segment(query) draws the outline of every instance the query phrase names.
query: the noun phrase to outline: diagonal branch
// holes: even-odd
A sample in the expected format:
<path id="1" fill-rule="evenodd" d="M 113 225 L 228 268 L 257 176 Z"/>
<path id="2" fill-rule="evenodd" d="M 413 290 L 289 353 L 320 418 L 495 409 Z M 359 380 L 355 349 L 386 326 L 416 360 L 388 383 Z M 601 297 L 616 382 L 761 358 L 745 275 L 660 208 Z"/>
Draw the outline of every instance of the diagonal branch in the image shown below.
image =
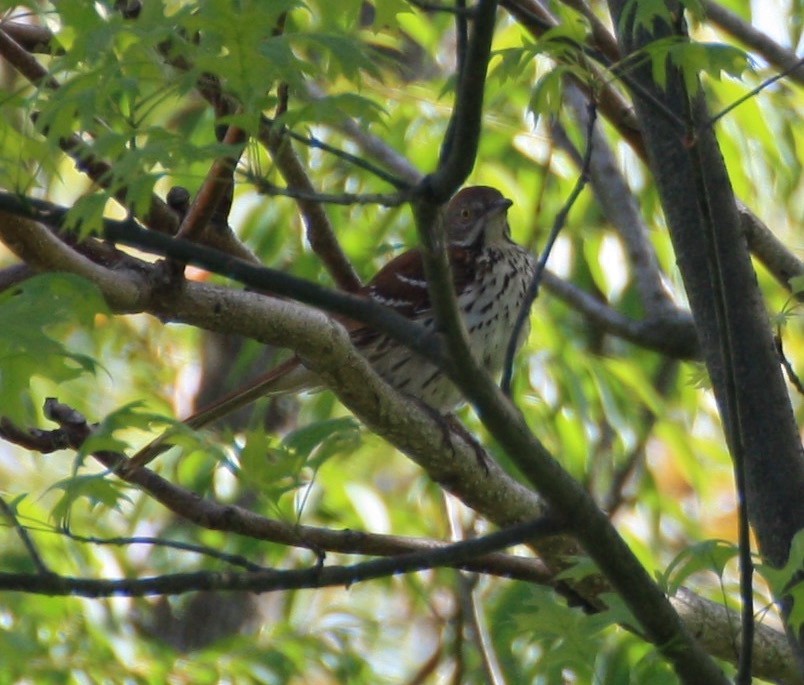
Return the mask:
<path id="1" fill-rule="evenodd" d="M 229 188 L 238 157 L 247 139 L 245 132 L 236 126 L 229 126 L 224 137 L 223 144 L 236 148 L 238 154 L 228 155 L 216 160 L 212 165 L 202 185 L 184 217 L 176 234 L 178 238 L 192 239 L 203 233 L 216 211 L 221 200 Z"/>
<path id="2" fill-rule="evenodd" d="M 437 170 L 425 179 L 425 186 L 430 200 L 438 204 L 446 202 L 465 181 L 475 164 L 482 121 L 482 108 L 486 76 L 496 16 L 497 0 L 478 0 L 472 22 L 472 31 L 460 77 L 452 118 L 448 130 L 452 138 L 445 145 Z"/>
<path id="3" fill-rule="evenodd" d="M 13 508 L 6 502 L 4 498 L 0 497 L 0 512 L 9 522 L 16 532 L 33 563 L 39 576 L 50 576 L 53 572 L 49 569 L 27 531 L 20 523 Z"/>

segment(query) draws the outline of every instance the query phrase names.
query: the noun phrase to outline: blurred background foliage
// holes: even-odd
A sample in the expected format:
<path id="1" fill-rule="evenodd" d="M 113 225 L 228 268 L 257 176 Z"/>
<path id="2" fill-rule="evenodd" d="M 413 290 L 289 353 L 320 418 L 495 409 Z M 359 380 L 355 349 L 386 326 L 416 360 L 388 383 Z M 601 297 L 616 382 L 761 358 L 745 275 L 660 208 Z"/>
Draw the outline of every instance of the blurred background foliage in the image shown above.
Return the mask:
<path id="1" fill-rule="evenodd" d="M 38 57 L 62 86 L 56 91 L 31 86 L 0 61 L 0 186 L 70 206 L 84 230 L 122 211 L 58 149 L 59 137 L 90 130 L 89 146 L 113 166 L 114 186 L 125 187 L 134 210 L 176 184 L 195 192 L 222 146 L 215 137 L 213 113 L 194 89 L 201 72 L 215 73 L 244 107 L 235 122 L 254 134 L 260 111 L 273 116 L 278 83 L 288 83 L 291 97 L 282 120 L 295 132 L 361 155 L 342 125 L 351 118 L 424 173 L 434 168 L 452 108 L 455 60 L 454 19 L 446 12 L 424 12 L 401 0 L 383 0 L 371 6 L 358 0 L 145 2 L 136 21 L 125 20 L 110 2 L 59 1 L 10 8 L 6 17 L 52 29 L 58 49 Z M 341 588 L 278 593 L 259 597 L 205 594 L 165 599 L 57 599 L 6 593 L 0 602 L 0 682 L 121 682 L 232 683 L 487 682 L 472 631 L 488 632 L 506 683 L 673 683 L 676 678 L 648 645 L 602 618 L 568 608 L 545 588 L 442 569 Z M 612 510 L 618 528 L 648 568 L 662 573 L 679 553 L 696 549 L 698 568 L 685 582 L 703 594 L 732 605 L 737 594 L 733 559 L 736 524 L 732 469 L 703 369 L 695 362 L 673 360 L 612 336 L 545 291 L 532 308 L 532 335 L 518 358 L 515 391 L 530 426 L 568 470 Z M 117 411 L 114 436 L 135 450 L 159 430 L 152 416 L 179 417 L 266 367 L 283 352 L 144 316 L 111 316 L 84 283 L 34 279 L 14 298 L 0 295 L 0 402 L 3 412 L 42 426 L 41 400 L 54 395 L 98 421 Z M 477 535 L 488 526 L 450 498 L 413 464 L 355 422 L 328 392 L 261 402 L 229 423 L 186 440 L 157 462 L 161 474 L 208 497 L 243 505 L 266 516 L 309 524 L 441 539 Z M 310 552 L 200 529 L 177 519 L 139 492 L 110 482 L 91 460 L 63 452 L 43 457 L 0 442 L 0 481 L 4 495 L 55 571 L 80 577 L 136 577 L 222 567 L 221 562 L 165 546 L 100 544 L 69 537 L 149 536 L 204 545 L 278 568 L 306 567 L 316 561 Z M 562 81 L 544 82 L 557 67 L 561 42 L 540 44 L 503 10 L 494 40 L 480 152 L 470 183 L 498 186 L 515 202 L 509 214 L 516 240 L 538 251 L 578 176 L 577 163 L 555 137 L 559 126 L 575 149 L 583 150 L 583 128 L 563 101 Z M 736 193 L 795 252 L 800 253 L 804 197 L 801 168 L 803 102 L 801 89 L 782 80 L 726 115 L 717 130 Z M 282 187 L 283 179 L 264 150 L 251 143 L 240 165 L 230 223 L 264 263 L 325 284 L 332 282 L 308 246 L 294 199 L 259 194 L 254 175 Z M 570 213 L 549 266 L 555 273 L 632 318 L 644 315 L 620 238 L 588 189 Z M 344 249 L 364 279 L 416 237 L 408 209 L 352 204 L 326 207 Z M 655 188 L 646 169 L 608 123 L 600 122 L 641 209 L 670 291 L 684 301 Z M 329 193 L 388 193 L 389 184 L 331 154 L 296 143 L 295 147 L 318 190 Z M 759 266 L 757 276 L 794 367 L 804 352 L 797 302 Z M 800 44 L 801 6 L 775 2 L 773 13 L 737 0 L 723 4 L 793 48 Z M 740 98 L 775 72 L 756 56 L 739 76 L 703 77 L 713 112 Z M 32 563 L 7 520 L 2 528 L 3 570 L 32 572 Z M 695 40 L 740 46 L 706 18 L 690 21 Z M 561 3 L 549 3 L 567 33 L 577 29 L 578 16 Z M 168 39 L 171 59 L 193 65 L 185 70 L 166 65 L 159 46 Z M 725 540 L 726 561 L 719 564 L 706 540 Z M 468 408 L 459 415 L 486 442 L 486 436 Z M 283 35 L 271 35 L 283 12 L 288 14 Z M 771 604 L 759 583 L 758 607 Z M 596 14 L 608 21 L 603 3 L 593 3 Z M 327 562 L 356 560 L 328 554 Z M 191 278 L 211 278 L 191 268 Z"/>

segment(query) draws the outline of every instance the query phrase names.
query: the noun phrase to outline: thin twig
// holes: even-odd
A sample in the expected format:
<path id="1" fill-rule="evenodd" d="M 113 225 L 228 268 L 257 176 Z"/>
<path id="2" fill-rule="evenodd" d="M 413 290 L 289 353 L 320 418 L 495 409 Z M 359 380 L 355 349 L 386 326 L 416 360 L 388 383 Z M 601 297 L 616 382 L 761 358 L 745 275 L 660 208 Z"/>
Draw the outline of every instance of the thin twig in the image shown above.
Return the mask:
<path id="1" fill-rule="evenodd" d="M 306 225 L 306 237 L 312 248 L 340 288 L 353 293 L 361 288 L 361 282 L 353 266 L 343 251 L 337 239 L 333 225 L 321 204 L 313 201 L 300 199 L 298 204 Z M 258 138 L 268 150 L 289 187 L 313 195 L 317 194 L 310 180 L 305 168 L 292 146 L 290 138 L 274 127 L 267 130 L 261 127 Z"/>
<path id="2" fill-rule="evenodd" d="M 781 327 L 777 327 L 777 333 L 775 337 L 775 343 L 778 355 L 789 381 L 800 395 L 804 396 L 804 385 L 793 367 L 784 350 L 783 345 L 783 340 Z"/>
<path id="3" fill-rule="evenodd" d="M 461 2 L 456 6 L 432 2 L 426 2 L 422 0 L 409 0 L 410 4 L 423 11 L 430 12 L 440 12 L 454 15 L 470 19 L 475 16 L 475 7 L 466 8 L 465 2 Z"/>
<path id="4" fill-rule="evenodd" d="M 324 204 L 348 205 L 377 205 L 385 207 L 397 207 L 408 201 L 412 195 L 411 191 L 402 191 L 395 193 L 363 193 L 359 194 L 347 193 L 325 193 L 309 192 L 296 188 L 278 187 L 263 177 L 244 171 L 245 178 L 254 185 L 261 194 L 272 196 L 280 196 Z"/>
<path id="5" fill-rule="evenodd" d="M 235 533 L 257 539 L 323 552 L 385 556 L 442 549 L 447 544 L 434 540 L 347 530 L 336 530 L 269 519 L 234 505 L 221 505 L 174 484 L 146 468 L 131 470 L 125 468 L 129 460 L 121 453 L 102 451 L 93 454 L 94 458 L 106 468 L 118 474 L 121 478 L 142 490 L 175 514 L 206 529 Z M 79 449 L 94 430 L 79 412 L 54 400 L 47 400 L 45 413 L 59 424 L 59 429 L 48 431 L 34 428 L 24 429 L 17 427 L 6 418 L 0 417 L 0 436 L 13 443 L 41 453 L 49 453 L 66 448 Z M 470 571 L 504 576 L 552 586 L 553 575 L 540 560 L 498 553 L 492 553 L 453 565 Z"/>
<path id="6" fill-rule="evenodd" d="M 705 128 L 712 127 L 716 122 L 747 101 L 754 97 L 759 93 L 774 83 L 790 75 L 804 65 L 804 58 L 800 58 L 798 62 L 784 71 L 769 78 L 764 81 L 750 91 L 734 101 L 719 112 L 711 117 L 705 122 L 697 127 L 695 132 L 696 136 Z"/>
<path id="7" fill-rule="evenodd" d="M 75 541 L 89 544 L 121 546 L 140 545 L 149 545 L 192 552 L 222 561 L 233 566 L 238 566 L 250 571 L 265 571 L 270 569 L 253 562 L 240 555 L 225 553 L 207 546 L 155 537 L 144 536 L 103 538 L 95 536 L 86 536 L 74 533 L 64 527 L 57 531 Z"/>
<path id="8" fill-rule="evenodd" d="M 641 434 L 638 438 L 637 443 L 623 463 L 614 473 L 607 493 L 602 499 L 601 508 L 613 517 L 623 503 L 623 491 L 626 484 L 631 478 L 638 466 L 644 463 L 646 445 L 658 417 L 647 405 L 642 411 L 640 430 Z M 662 362 L 653 382 L 656 391 L 660 397 L 666 396 L 672 383 L 676 379 L 679 366 L 678 361 L 670 359 Z"/>
<path id="9" fill-rule="evenodd" d="M 0 589 L 26 592 L 36 594 L 69 595 L 89 597 L 167 595 L 203 590 L 232 590 L 257 592 L 337 586 L 350 587 L 353 583 L 445 566 L 461 565 L 483 555 L 537 538 L 542 538 L 558 532 L 554 522 L 548 519 L 534 519 L 475 539 L 458 542 L 432 550 L 406 553 L 345 566 L 318 566 L 297 570 L 263 570 L 238 574 L 232 573 L 203 572 L 174 574 L 141 579 L 99 580 L 67 577 L 50 573 L 37 575 L 0 573 Z"/>
<path id="10" fill-rule="evenodd" d="M 612 149 L 601 129 L 597 127 L 592 130 L 595 153 L 591 158 L 588 169 L 590 187 L 607 218 L 622 238 L 629 264 L 633 272 L 646 318 L 661 315 L 675 307 L 663 282 L 660 266 L 637 202 L 622 172 Z M 571 81 L 566 83 L 565 94 L 579 124 L 585 131 L 588 126 L 589 101 L 581 90 Z M 570 140 L 560 123 L 556 121 L 553 127 L 553 138 L 559 147 L 570 153 L 570 157 L 580 170 L 583 165 L 583 157 Z"/>
<path id="11" fill-rule="evenodd" d="M 586 147 L 580 171 L 574 187 L 555 219 L 541 256 L 537 264 L 526 295 L 523 301 L 513 328 L 506 353 L 501 384 L 502 391 L 510 397 L 513 372 L 513 363 L 517 348 L 518 341 L 530 314 L 531 307 L 537 296 L 543 273 L 555 242 L 566 221 L 569 212 L 586 185 L 588 181 L 593 145 L 593 133 L 597 110 L 594 101 L 590 101 L 586 135 Z"/>
<path id="12" fill-rule="evenodd" d="M 358 156 L 329 144 L 312 135 L 305 136 L 291 129 L 285 129 L 284 134 L 310 148 L 324 151 L 356 167 L 368 172 L 395 187 L 401 190 L 412 188 L 412 183 L 388 172 L 374 164 Z M 274 120 L 263 116 L 261 125 L 269 127 L 274 125 Z M 318 97 L 323 97 L 319 90 L 314 92 L 319 93 Z"/>
<path id="13" fill-rule="evenodd" d="M 37 570 L 37 573 L 42 576 L 49 576 L 53 573 L 44 562 L 39 552 L 29 535 L 27 530 L 21 525 L 12 507 L 6 502 L 4 498 L 0 497 L 0 510 L 15 530 Z"/>

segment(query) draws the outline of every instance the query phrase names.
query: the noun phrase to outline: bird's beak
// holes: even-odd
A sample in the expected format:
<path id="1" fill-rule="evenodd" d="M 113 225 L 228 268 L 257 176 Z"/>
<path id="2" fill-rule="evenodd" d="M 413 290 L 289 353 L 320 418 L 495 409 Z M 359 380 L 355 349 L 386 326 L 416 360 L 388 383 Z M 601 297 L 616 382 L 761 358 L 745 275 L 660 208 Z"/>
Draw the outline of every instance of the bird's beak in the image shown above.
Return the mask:
<path id="1" fill-rule="evenodd" d="M 501 198 L 495 201 L 490 207 L 488 211 L 489 215 L 501 213 L 505 213 L 513 204 L 513 201 L 507 198 Z"/>

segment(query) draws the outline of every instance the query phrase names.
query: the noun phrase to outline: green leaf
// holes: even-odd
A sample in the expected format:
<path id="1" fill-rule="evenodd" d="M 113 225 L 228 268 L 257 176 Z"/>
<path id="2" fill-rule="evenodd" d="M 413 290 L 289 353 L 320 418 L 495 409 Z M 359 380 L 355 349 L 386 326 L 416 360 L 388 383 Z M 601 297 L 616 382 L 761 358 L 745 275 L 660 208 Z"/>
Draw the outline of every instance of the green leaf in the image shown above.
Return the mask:
<path id="1" fill-rule="evenodd" d="M 62 333 L 76 326 L 86 329 L 93 329 L 96 314 L 107 313 L 108 309 L 97 288 L 87 280 L 68 274 L 53 273 L 34 277 L 0 294 L 0 395 L 4 415 L 21 424 L 29 423 L 32 417 L 29 396 L 30 381 L 35 375 L 60 383 L 96 371 L 97 364 L 90 356 L 70 350 L 54 333 Z"/>
<path id="2" fill-rule="evenodd" d="M 651 33 L 654 29 L 654 23 L 658 21 L 668 24 L 672 23 L 673 18 L 669 5 L 663 0 L 627 0 L 620 16 L 619 24 L 622 32 L 629 22 L 633 22 L 632 27 L 633 34 L 642 29 Z"/>
<path id="3" fill-rule="evenodd" d="M 409 3 L 404 0 L 382 0 L 384 1 L 374 3 L 374 18 L 372 26 L 376 32 L 382 29 L 397 30 L 399 23 L 396 15 L 407 13 L 413 14 L 413 11 Z"/>
<path id="4" fill-rule="evenodd" d="M 679 553 L 666 569 L 664 573 L 659 575 L 659 584 L 672 596 L 684 582 L 693 574 L 703 570 L 713 571 L 721 578 L 726 564 L 738 555 L 740 549 L 732 543 L 722 540 L 706 540 L 691 546 Z"/>
<path id="5" fill-rule="evenodd" d="M 342 441 L 352 444 L 354 436 L 359 435 L 359 425 L 353 417 L 341 417 L 314 423 L 300 428 L 287 435 L 282 442 L 286 448 L 308 457 L 320 446 L 330 441 Z"/>
<path id="6" fill-rule="evenodd" d="M 297 109 L 290 110 L 278 119 L 284 124 L 292 127 L 302 123 L 328 123 L 337 124 L 341 123 L 347 118 L 354 118 L 367 124 L 380 122 L 385 111 L 380 105 L 365 97 L 352 93 L 344 93 L 318 99 Z"/>
<path id="7" fill-rule="evenodd" d="M 81 499 L 86 499 L 91 510 L 100 505 L 112 509 L 119 510 L 123 501 L 130 503 L 132 501 L 124 492 L 125 485 L 102 474 L 93 474 L 91 475 L 78 475 L 59 481 L 50 487 L 49 490 L 60 490 L 64 492 L 50 514 L 62 527 L 69 527 L 70 520 L 73 506 Z"/>
<path id="8" fill-rule="evenodd" d="M 736 78 L 740 77 L 744 71 L 750 67 L 750 60 L 746 52 L 734 46 L 720 43 L 711 43 L 693 42 L 682 36 L 672 36 L 654 41 L 643 48 L 643 53 L 651 62 L 653 80 L 662 88 L 666 87 L 668 65 L 672 65 L 679 69 L 689 94 L 696 94 L 700 87 L 700 73 L 702 72 L 717 80 L 725 73 Z"/>
<path id="9" fill-rule="evenodd" d="M 566 66 L 557 66 L 545 74 L 538 80 L 532 91 L 529 103 L 529 110 L 538 115 L 557 116 L 563 103 L 563 90 L 564 76 L 571 71 Z"/>
<path id="10" fill-rule="evenodd" d="M 804 529 L 797 531 L 791 543 L 790 550 L 786 564 L 781 568 L 776 568 L 768 564 L 757 564 L 757 569 L 767 581 L 774 596 L 778 598 L 787 595 L 791 598 L 793 604 L 787 621 L 796 634 L 804 625 L 804 578 L 801 578 L 801 573 L 804 568 Z"/>
<path id="11" fill-rule="evenodd" d="M 804 274 L 800 275 L 791 277 L 788 281 L 791 289 L 794 294 L 798 294 L 804 291 Z"/>

